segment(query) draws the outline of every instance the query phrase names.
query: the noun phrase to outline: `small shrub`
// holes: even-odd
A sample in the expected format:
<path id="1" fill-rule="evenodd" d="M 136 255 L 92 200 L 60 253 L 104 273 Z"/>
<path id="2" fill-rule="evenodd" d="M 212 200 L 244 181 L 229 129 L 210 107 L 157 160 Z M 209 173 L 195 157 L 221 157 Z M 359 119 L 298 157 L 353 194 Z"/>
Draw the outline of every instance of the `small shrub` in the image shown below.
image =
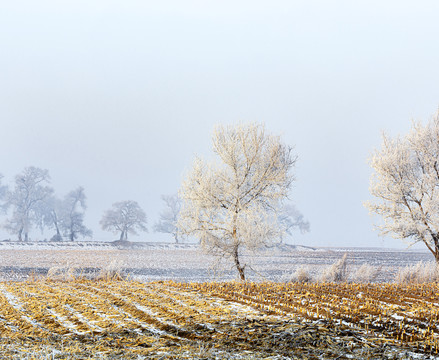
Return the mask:
<path id="1" fill-rule="evenodd" d="M 120 281 L 126 279 L 126 275 L 123 273 L 122 264 L 114 261 L 107 266 L 101 269 L 100 270 L 95 279 L 97 280 L 112 281 Z"/>
<path id="2" fill-rule="evenodd" d="M 354 275 L 354 279 L 353 280 L 354 282 L 363 283 L 370 283 L 375 282 L 381 271 L 381 267 L 377 268 L 365 263 L 359 267 Z"/>
<path id="3" fill-rule="evenodd" d="M 425 263 L 421 261 L 416 264 L 411 266 L 407 266 L 399 269 L 395 276 L 395 282 L 402 284 L 416 284 L 434 282 L 439 282 L 439 266 L 435 262 L 431 262 Z"/>
<path id="4" fill-rule="evenodd" d="M 312 281 L 312 278 L 307 267 L 301 266 L 298 268 L 297 269 L 295 273 L 294 273 L 292 281 L 302 283 L 307 283 Z"/>
<path id="5" fill-rule="evenodd" d="M 343 282 L 347 281 L 348 276 L 347 269 L 347 253 L 345 253 L 342 258 L 337 261 L 332 265 L 323 270 L 321 277 L 321 281 L 326 282 Z"/>

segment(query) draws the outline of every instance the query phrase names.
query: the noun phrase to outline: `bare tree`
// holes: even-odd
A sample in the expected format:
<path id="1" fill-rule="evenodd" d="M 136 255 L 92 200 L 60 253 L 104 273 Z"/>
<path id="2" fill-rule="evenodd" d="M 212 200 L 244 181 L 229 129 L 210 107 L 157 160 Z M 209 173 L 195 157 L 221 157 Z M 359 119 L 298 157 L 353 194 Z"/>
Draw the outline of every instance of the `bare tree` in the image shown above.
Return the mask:
<path id="1" fill-rule="evenodd" d="M 304 215 L 298 210 L 294 204 L 290 203 L 284 203 L 281 208 L 278 215 L 279 222 L 283 228 L 286 234 L 292 235 L 293 231 L 298 229 L 302 234 L 310 231 L 310 225 L 309 221 L 305 220 Z"/>
<path id="2" fill-rule="evenodd" d="M 277 215 L 277 211 L 288 194 L 293 178 L 290 171 L 296 161 L 290 148 L 281 143 L 280 137 L 266 133 L 264 126 L 255 124 L 233 126 L 217 126 L 213 135 L 213 148 L 221 163 L 208 163 L 197 158 L 191 170 L 184 181 L 180 193 L 183 203 L 179 219 L 178 226 L 184 234 L 197 236 L 206 250 L 218 255 L 230 257 L 233 261 L 241 279 L 245 280 L 245 267 L 240 260 L 240 252 L 243 248 L 254 250 L 270 244 L 280 237 L 281 229 Z"/>
<path id="3" fill-rule="evenodd" d="M 92 231 L 84 225 L 84 213 L 87 207 L 86 204 L 86 198 L 83 186 L 69 192 L 63 199 L 61 211 L 62 217 L 61 225 L 65 235 L 72 241 L 76 240 L 79 236 L 88 237 L 92 237 Z"/>
<path id="4" fill-rule="evenodd" d="M 38 219 L 38 206 L 53 193 L 53 189 L 47 185 L 50 179 L 48 171 L 34 167 L 26 167 L 23 172 L 15 177 L 15 186 L 13 191 L 8 192 L 7 197 L 7 205 L 13 209 L 13 214 L 7 221 L 5 227 L 10 233 L 18 235 L 19 241 L 23 241 L 24 234 L 24 241 L 29 241 L 29 232 Z"/>
<path id="5" fill-rule="evenodd" d="M 56 233 L 51 239 L 51 241 L 62 241 L 61 224 L 62 220 L 61 216 L 63 206 L 62 201 L 53 195 L 51 195 L 39 204 L 37 217 L 38 219 L 38 225 L 43 233 L 45 227 L 49 229 L 55 229 Z"/>
<path id="6" fill-rule="evenodd" d="M 128 240 L 128 232 L 137 236 L 137 230 L 143 231 L 147 231 L 146 225 L 147 219 L 145 212 L 144 212 L 136 201 L 122 201 L 113 204 L 111 209 L 105 212 L 100 222 L 103 230 L 107 230 L 116 233 L 120 233 L 120 240 Z"/>
<path id="7" fill-rule="evenodd" d="M 404 137 L 399 136 L 393 139 L 383 135 L 382 149 L 375 151 L 371 158 L 370 163 L 374 171 L 371 179 L 370 192 L 377 200 L 366 203 L 371 212 L 380 215 L 384 221 L 377 226 L 381 235 L 390 235 L 396 238 L 407 239 L 410 245 L 420 242 L 425 244 L 439 264 L 439 113 L 437 113 L 428 124 L 414 123 L 410 132 Z"/>
<path id="8" fill-rule="evenodd" d="M 174 238 L 176 243 L 178 243 L 180 234 L 177 226 L 178 218 L 181 208 L 181 200 L 176 193 L 173 195 L 162 195 L 161 197 L 164 202 L 166 207 L 160 214 L 160 219 L 154 224 L 153 228 L 155 232 L 159 232 L 172 234 Z"/>
<path id="9" fill-rule="evenodd" d="M 53 241 L 62 241 L 63 236 L 65 236 L 71 241 L 75 240 L 80 236 L 87 237 L 92 237 L 92 231 L 84 225 L 84 212 L 86 208 L 86 198 L 83 186 L 69 192 L 62 200 L 54 196 L 50 196 L 40 204 L 39 208 L 40 226 L 42 231 L 44 227 L 56 230 L 56 234 L 52 238 Z"/>

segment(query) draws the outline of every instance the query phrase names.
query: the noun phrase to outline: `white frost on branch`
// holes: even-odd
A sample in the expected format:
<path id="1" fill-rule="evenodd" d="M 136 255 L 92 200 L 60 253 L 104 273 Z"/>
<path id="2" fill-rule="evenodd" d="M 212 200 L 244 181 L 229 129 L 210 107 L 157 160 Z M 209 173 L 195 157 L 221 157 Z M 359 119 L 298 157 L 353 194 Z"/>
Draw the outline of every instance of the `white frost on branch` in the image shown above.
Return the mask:
<path id="1" fill-rule="evenodd" d="M 253 250 L 269 245 L 283 235 L 277 213 L 288 193 L 294 179 L 290 172 L 296 161 L 296 157 L 292 155 L 291 148 L 282 144 L 280 137 L 268 134 L 263 125 L 253 123 L 236 126 L 216 126 L 213 136 L 213 149 L 220 161 L 216 163 L 209 163 L 197 158 L 182 185 L 180 196 L 183 201 L 178 226 L 183 233 L 197 237 L 208 251 L 232 258 L 242 280 L 244 280 L 244 266 L 240 264 L 239 253 L 242 248 Z"/>
<path id="2" fill-rule="evenodd" d="M 436 261 L 439 262 L 439 113 L 437 113 L 428 124 L 414 123 L 410 132 L 404 137 L 399 136 L 393 139 L 384 135 L 382 148 L 375 151 L 370 160 L 374 173 L 371 179 L 370 190 L 371 194 L 376 197 L 376 201 L 365 203 L 370 211 L 381 216 L 383 220 L 377 227 L 382 235 L 390 235 L 396 238 L 407 239 L 411 245 L 422 241 L 435 257 Z"/>
<path id="3" fill-rule="evenodd" d="M 119 240 L 124 241 L 128 240 L 128 234 L 138 235 L 137 231 L 147 232 L 147 217 L 144 211 L 136 201 L 129 200 L 114 203 L 111 208 L 105 212 L 100 222 L 101 226 L 103 230 L 111 231 L 114 233 L 120 233 Z"/>
<path id="4" fill-rule="evenodd" d="M 172 195 L 162 195 L 161 197 L 165 204 L 165 209 L 160 213 L 160 217 L 158 221 L 154 224 L 153 229 L 156 232 L 166 233 L 171 234 L 174 238 L 176 243 L 178 243 L 182 236 L 178 230 L 177 224 L 182 202 L 181 201 L 177 194 Z"/>

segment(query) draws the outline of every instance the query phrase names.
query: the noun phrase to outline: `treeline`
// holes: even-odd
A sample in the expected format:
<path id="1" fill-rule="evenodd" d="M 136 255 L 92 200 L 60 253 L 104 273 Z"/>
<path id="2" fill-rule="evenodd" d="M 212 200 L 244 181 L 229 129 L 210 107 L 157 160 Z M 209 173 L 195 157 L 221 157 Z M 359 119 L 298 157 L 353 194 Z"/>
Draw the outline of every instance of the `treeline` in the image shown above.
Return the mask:
<path id="1" fill-rule="evenodd" d="M 6 218 L 3 228 L 20 241 L 29 241 L 29 235 L 32 229 L 51 230 L 55 234 L 50 238 L 54 241 L 61 241 L 65 239 L 73 241 L 81 237 L 92 237 L 92 230 L 84 225 L 84 215 L 86 208 L 86 195 L 83 187 L 79 186 L 61 197 L 56 196 L 54 190 L 50 185 L 50 176 L 48 170 L 31 166 L 24 169 L 22 173 L 16 175 L 12 186 L 0 184 L 0 191 L 1 207 Z M 0 174 L 0 180 L 4 177 Z"/>
<path id="2" fill-rule="evenodd" d="M 25 168 L 21 173 L 15 176 L 13 184 L 3 184 L 3 175 L 0 173 L 0 209 L 5 219 L 0 226 L 19 241 L 30 241 L 30 232 L 37 230 L 50 233 L 50 241 L 74 241 L 80 239 L 93 237 L 93 231 L 85 225 L 84 220 L 87 207 L 87 199 L 84 188 L 80 186 L 59 197 L 51 185 L 49 171 L 32 166 Z M 147 215 L 137 202 L 132 200 L 114 202 L 111 208 L 105 211 L 100 221 L 100 225 L 103 230 L 117 234 L 120 240 L 128 240 L 128 235 L 138 235 L 138 232 L 147 232 Z M 171 195 L 162 195 L 163 208 L 159 214 L 159 218 L 153 225 L 153 231 L 171 235 L 177 244 L 186 238 L 177 226 L 182 206 L 182 201 L 176 193 Z M 293 204 L 289 203 L 283 207 L 280 218 L 288 235 L 296 228 L 303 232 L 309 231 L 309 224 Z"/>
<path id="3" fill-rule="evenodd" d="M 83 187 L 79 186 L 61 197 L 56 195 L 54 189 L 50 184 L 50 176 L 48 170 L 31 166 L 25 168 L 22 173 L 16 175 L 12 186 L 2 184 L 3 175 L 0 174 L 0 208 L 6 219 L 1 226 L 20 241 L 30 241 L 30 234 L 32 230 L 38 229 L 42 232 L 47 231 L 52 232 L 51 241 L 74 241 L 80 238 L 89 238 L 93 237 L 93 231 L 84 224 L 85 212 L 87 208 L 85 191 Z M 100 222 L 102 229 L 108 231 L 119 234 L 119 240 L 128 240 L 128 234 L 137 234 L 137 231 L 147 231 L 146 225 L 147 221 L 146 214 L 136 201 L 129 200 L 114 203 L 111 209 L 105 211 Z M 164 232 L 170 226 L 162 221 L 163 225 L 159 230 Z"/>

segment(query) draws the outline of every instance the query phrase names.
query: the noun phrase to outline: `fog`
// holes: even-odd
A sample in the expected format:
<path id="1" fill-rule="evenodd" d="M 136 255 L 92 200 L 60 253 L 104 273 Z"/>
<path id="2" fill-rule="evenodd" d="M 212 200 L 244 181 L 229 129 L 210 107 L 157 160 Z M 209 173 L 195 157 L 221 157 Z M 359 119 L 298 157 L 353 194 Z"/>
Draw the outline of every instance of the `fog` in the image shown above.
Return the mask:
<path id="1" fill-rule="evenodd" d="M 103 213 L 116 201 L 136 200 L 147 213 L 150 233 L 129 239 L 138 241 L 173 240 L 152 232 L 152 227 L 164 205 L 159 195 L 176 193 L 195 156 L 211 157 L 211 134 L 215 124 L 248 121 L 264 122 L 270 132 L 282 135 L 284 142 L 294 146 L 299 159 L 291 199 L 311 224 L 311 233 L 295 235 L 289 242 L 313 246 L 359 246 L 406 247 L 400 240 L 379 238 L 363 202 L 370 198 L 368 188 L 371 171 L 367 160 L 373 149 L 380 145 L 382 130 L 393 135 L 409 131 L 412 119 L 426 120 L 437 110 L 439 103 L 439 67 L 438 24 L 439 3 L 435 1 L 333 1 L 162 1 L 128 1 L 109 1 L 11 1 L 0 4 L 0 119 L 1 123 L 0 172 L 5 176 L 3 183 L 12 184 L 15 175 L 30 165 L 49 170 L 56 193 L 61 196 L 78 186 L 84 186 L 88 201 L 85 224 L 93 230 L 97 240 L 113 240 L 118 236 L 100 230 L 99 223 Z M 30 238 L 44 238 L 35 229 Z M 0 229 L 1 239 L 13 237 Z"/>

